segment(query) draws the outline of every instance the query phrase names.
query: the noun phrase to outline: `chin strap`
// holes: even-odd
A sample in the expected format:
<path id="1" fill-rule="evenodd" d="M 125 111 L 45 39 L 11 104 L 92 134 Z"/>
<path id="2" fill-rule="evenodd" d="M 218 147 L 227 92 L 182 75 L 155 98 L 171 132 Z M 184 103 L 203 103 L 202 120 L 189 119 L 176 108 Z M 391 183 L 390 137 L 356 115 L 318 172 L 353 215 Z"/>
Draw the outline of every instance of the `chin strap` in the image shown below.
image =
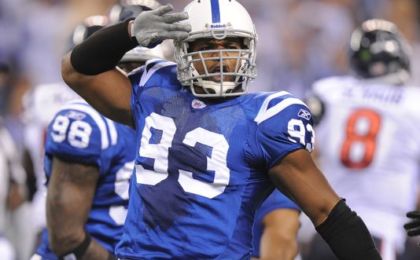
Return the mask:
<path id="1" fill-rule="evenodd" d="M 198 78 L 198 82 L 191 87 L 192 91 L 195 96 L 202 97 L 207 97 L 212 96 L 216 97 L 229 96 L 235 96 L 240 95 L 244 93 L 244 91 L 233 92 L 233 90 L 238 87 L 234 82 L 227 81 L 219 82 L 210 81 L 199 79 Z M 194 86 L 203 89 L 204 93 L 201 94 L 196 92 Z M 210 90 L 214 90 L 214 93 L 211 91 Z"/>

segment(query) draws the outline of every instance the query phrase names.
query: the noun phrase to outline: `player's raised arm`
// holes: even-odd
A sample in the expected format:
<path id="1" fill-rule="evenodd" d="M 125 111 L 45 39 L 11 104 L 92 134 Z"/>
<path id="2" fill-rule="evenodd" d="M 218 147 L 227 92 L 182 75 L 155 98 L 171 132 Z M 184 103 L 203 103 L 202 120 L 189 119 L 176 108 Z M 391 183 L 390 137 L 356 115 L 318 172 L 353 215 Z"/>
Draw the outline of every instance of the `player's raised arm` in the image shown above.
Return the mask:
<path id="1" fill-rule="evenodd" d="M 64 80 L 69 86 L 86 100 L 95 108 L 104 115 L 114 120 L 130 125 L 132 125 L 132 121 L 130 107 L 131 84 L 127 77 L 122 73 L 118 71 L 115 67 L 125 53 L 139 44 L 145 47 L 151 47 L 155 46 L 166 39 L 172 39 L 181 40 L 187 37 L 188 33 L 191 29 L 189 25 L 176 23 L 188 18 L 187 13 L 170 13 L 174 8 L 170 5 L 165 5 L 154 10 L 143 12 L 132 21 L 128 21 L 111 26 L 100 31 L 78 46 L 70 53 L 63 58 L 62 65 L 62 75 Z"/>
<path id="2" fill-rule="evenodd" d="M 303 210 L 310 218 L 314 224 L 318 232 L 329 245 L 339 259 L 355 259 L 368 260 L 381 259 L 371 237 L 369 232 L 360 217 L 346 205 L 345 201 L 340 199 L 328 183 L 321 172 L 314 163 L 309 152 L 304 149 L 300 149 L 289 154 L 270 169 L 270 175 L 276 184 L 290 193 Z"/>

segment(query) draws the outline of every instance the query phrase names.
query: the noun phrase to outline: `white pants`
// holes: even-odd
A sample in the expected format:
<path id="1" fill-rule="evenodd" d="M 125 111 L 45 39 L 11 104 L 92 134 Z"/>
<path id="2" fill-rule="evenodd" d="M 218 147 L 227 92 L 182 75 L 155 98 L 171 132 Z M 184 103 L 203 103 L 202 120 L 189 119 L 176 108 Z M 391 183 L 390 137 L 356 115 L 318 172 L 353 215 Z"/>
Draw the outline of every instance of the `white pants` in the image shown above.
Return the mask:
<path id="1" fill-rule="evenodd" d="M 0 255 L 2 260 L 14 260 L 16 259 L 15 255 L 15 251 L 12 245 L 6 238 L 2 237 L 0 237 Z"/>

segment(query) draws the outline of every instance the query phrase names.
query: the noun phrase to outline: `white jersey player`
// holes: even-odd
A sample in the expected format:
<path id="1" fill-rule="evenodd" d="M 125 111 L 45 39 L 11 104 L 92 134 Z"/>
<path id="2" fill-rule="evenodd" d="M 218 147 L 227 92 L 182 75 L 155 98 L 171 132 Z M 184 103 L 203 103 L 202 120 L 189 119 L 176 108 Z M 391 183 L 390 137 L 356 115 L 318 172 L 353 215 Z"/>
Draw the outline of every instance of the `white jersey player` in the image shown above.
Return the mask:
<path id="1" fill-rule="evenodd" d="M 357 76 L 332 77 L 316 82 L 313 87 L 314 99 L 308 99 L 313 113 L 320 115 L 317 130 L 317 137 L 320 166 L 332 186 L 360 215 L 375 238 L 384 260 L 393 260 L 403 252 L 405 237 L 403 226 L 406 212 L 415 208 L 420 157 L 420 88 L 410 87 L 404 85 L 409 76 L 409 62 L 405 42 L 393 24 L 382 20 L 368 20 L 353 33 L 351 43 L 351 65 Z"/>
<path id="2" fill-rule="evenodd" d="M 4 235 L 8 230 L 9 221 L 7 216 L 8 210 L 15 210 L 23 201 L 25 197 L 25 186 L 26 176 L 21 164 L 16 147 L 8 131 L 1 124 L 1 117 L 0 120 L 0 253 L 1 259 L 10 260 L 15 259 L 15 252 L 13 246 L 6 238 Z"/>

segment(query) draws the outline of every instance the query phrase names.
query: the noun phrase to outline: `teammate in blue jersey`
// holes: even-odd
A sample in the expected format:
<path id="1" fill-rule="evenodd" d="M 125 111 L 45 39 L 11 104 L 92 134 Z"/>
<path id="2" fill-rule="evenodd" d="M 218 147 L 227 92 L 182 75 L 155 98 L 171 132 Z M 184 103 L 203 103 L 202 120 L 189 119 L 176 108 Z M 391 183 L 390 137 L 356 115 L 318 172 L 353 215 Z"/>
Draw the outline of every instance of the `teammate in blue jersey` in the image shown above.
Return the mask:
<path id="1" fill-rule="evenodd" d="M 253 259 L 295 259 L 298 253 L 297 235 L 300 224 L 299 217 L 300 209 L 296 204 L 279 191 L 275 190 L 269 196 L 262 204 L 260 208 L 256 210 L 253 228 L 253 249 L 251 254 Z"/>
<path id="2" fill-rule="evenodd" d="M 73 254 L 77 257 L 82 248 L 78 244 L 86 247 L 85 259 L 106 259 L 113 254 L 114 248 L 122 232 L 121 228 L 125 219 L 128 201 L 128 195 L 129 179 L 132 173 L 135 148 L 133 141 L 135 137 L 132 129 L 105 118 L 83 101 L 73 101 L 64 106 L 56 115 L 49 126 L 47 134 L 45 168 L 48 180 L 47 211 L 48 233 L 45 229 L 42 236 L 42 242 L 36 253 L 44 259 L 57 259 L 56 254 L 62 257 Z M 72 250 L 77 247 L 80 250 Z"/>
<path id="3" fill-rule="evenodd" d="M 48 228 L 43 230 L 40 244 L 33 259 L 45 259 L 52 260 L 74 254 L 78 258 L 82 251 L 86 250 L 85 259 L 111 259 L 116 244 L 120 238 L 128 204 L 128 194 L 129 180 L 134 164 L 135 147 L 133 143 L 135 139 L 134 132 L 130 127 L 115 123 L 101 115 L 85 102 L 79 98 L 64 105 L 56 114 L 47 129 L 45 149 L 46 154 L 44 166 L 48 182 L 47 209 Z M 87 37 L 104 25 L 99 19 L 107 20 L 105 16 L 97 16 L 86 19 L 75 31 L 75 36 L 82 33 L 81 39 Z"/>
<path id="4" fill-rule="evenodd" d="M 246 9 L 235 0 L 194 0 L 182 12 L 177 14 L 169 4 L 143 13 L 134 19 L 102 30 L 77 47 L 63 59 L 62 74 L 65 81 L 99 111 L 110 118 L 136 128 L 137 144 L 135 170 L 130 183 L 130 201 L 122 239 L 117 245 L 116 254 L 120 259 L 250 259 L 252 243 L 252 226 L 255 210 L 275 187 L 285 190 L 312 220 L 318 231 L 341 259 L 381 259 L 363 222 L 331 188 L 310 157 L 314 139 L 311 115 L 304 103 L 287 92 L 246 94 L 247 83 L 255 77 L 256 35 L 253 23 Z M 148 62 L 143 68 L 133 72 L 129 78 L 114 68 L 123 54 L 135 46 L 153 47 L 164 39 L 174 39 L 176 63 L 156 60 Z"/>
<path id="5" fill-rule="evenodd" d="M 114 249 L 122 234 L 122 226 L 125 220 L 128 203 L 128 197 L 129 179 L 134 168 L 135 148 L 135 133 L 132 128 L 114 122 L 101 115 L 83 100 L 75 100 L 65 105 L 55 116 L 49 126 L 47 134 L 45 168 L 48 180 L 48 193 L 47 204 L 48 228 L 43 231 L 41 244 L 37 250 L 37 254 L 32 259 L 62 259 L 114 259 Z M 122 58 L 118 66 L 126 72 L 133 66 L 139 66 L 145 63 L 145 58 L 158 57 L 156 51 L 152 53 L 147 49 L 132 51 Z M 76 28 L 75 33 L 80 39 L 88 37 L 98 28 L 99 24 L 83 23 Z M 133 10 L 138 12 L 139 6 L 119 5 L 120 12 Z M 96 22 L 99 18 L 94 16 Z"/>

